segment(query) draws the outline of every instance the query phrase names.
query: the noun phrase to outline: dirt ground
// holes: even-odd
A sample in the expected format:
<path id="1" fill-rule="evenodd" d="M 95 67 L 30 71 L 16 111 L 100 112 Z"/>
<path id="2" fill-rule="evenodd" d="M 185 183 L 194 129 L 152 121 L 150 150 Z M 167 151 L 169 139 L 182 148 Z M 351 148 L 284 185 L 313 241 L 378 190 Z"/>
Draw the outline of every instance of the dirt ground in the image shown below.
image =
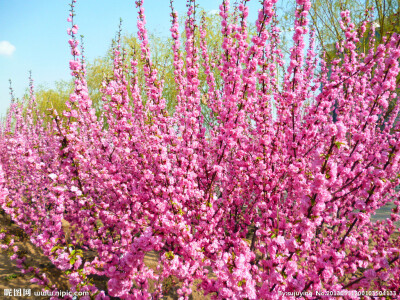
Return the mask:
<path id="1" fill-rule="evenodd" d="M 0 250 L 0 299 L 29 299 L 48 299 L 48 297 L 40 297 L 34 296 L 34 291 L 41 291 L 42 287 L 36 284 L 30 282 L 32 276 L 28 274 L 22 274 L 20 270 L 16 265 L 15 262 L 10 259 L 9 254 L 4 250 Z M 12 222 L 7 216 L 0 214 L 0 228 L 6 230 L 14 235 L 19 237 L 20 240 L 15 242 L 21 252 L 25 254 L 27 258 L 26 263 L 29 265 L 38 267 L 45 271 L 48 278 L 51 283 L 56 285 L 61 290 L 68 291 L 68 282 L 62 272 L 57 269 L 43 253 L 32 244 L 22 230 Z M 12 296 L 8 296 L 7 291 L 11 290 Z M 19 291 L 20 290 L 22 296 L 17 296 Z M 26 295 L 30 291 L 31 296 L 30 297 Z M 15 291 L 16 296 L 13 295 Z"/>
<path id="2" fill-rule="evenodd" d="M 33 295 L 34 291 L 41 291 L 42 288 L 38 285 L 30 282 L 32 276 L 22 274 L 19 268 L 17 268 L 15 262 L 11 260 L 6 251 L 0 249 L 0 299 L 48 299 L 48 297 L 38 297 Z M 11 221 L 7 215 L 0 214 L 0 229 L 4 229 L 20 238 L 15 243 L 19 248 L 27 257 L 26 261 L 29 265 L 38 267 L 45 272 L 51 284 L 56 286 L 59 290 L 68 291 L 69 287 L 67 278 L 63 275 L 61 271 L 57 269 L 43 253 L 32 244 L 22 230 Z M 158 255 L 155 251 L 146 255 L 145 260 L 146 265 L 154 270 L 157 267 Z M 375 220 L 387 218 L 390 213 L 391 205 L 389 204 L 385 207 L 380 209 L 375 216 L 371 218 Z M 96 286 L 100 289 L 106 290 L 106 286 L 107 279 L 99 276 L 94 277 Z M 194 300 L 209 299 L 193 287 L 193 293 L 190 298 Z M 171 288 L 168 293 L 165 299 L 177 299 L 176 288 Z M 22 296 L 13 296 L 14 292 L 18 294 L 19 290 Z M 24 295 L 30 290 L 31 296 Z M 11 292 L 12 296 L 6 296 L 7 292 Z"/>

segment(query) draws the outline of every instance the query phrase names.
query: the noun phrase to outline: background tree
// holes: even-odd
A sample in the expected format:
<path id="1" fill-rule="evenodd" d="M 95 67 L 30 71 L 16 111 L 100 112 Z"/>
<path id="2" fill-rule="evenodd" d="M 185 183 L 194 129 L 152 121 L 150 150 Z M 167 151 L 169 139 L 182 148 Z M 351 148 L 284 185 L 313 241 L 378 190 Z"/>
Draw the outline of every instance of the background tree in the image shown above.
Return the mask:
<path id="1" fill-rule="evenodd" d="M 331 60 L 336 57 L 335 43 L 344 39 L 344 33 L 340 26 L 340 15 L 341 11 L 347 10 L 351 11 L 351 17 L 353 22 L 359 26 L 366 19 L 366 11 L 372 12 L 372 8 L 374 8 L 371 17 L 376 25 L 375 36 L 377 45 L 382 43 L 385 36 L 389 36 L 395 32 L 400 32 L 399 13 L 399 0 L 313 0 L 310 12 L 310 23 L 315 32 L 321 50 L 325 51 L 328 59 Z M 290 31 L 293 23 L 295 7 L 295 1 L 289 1 L 281 4 L 281 8 L 284 13 L 280 20 L 283 31 Z M 368 39 L 363 39 L 358 49 L 366 53 L 368 50 Z"/>
<path id="2" fill-rule="evenodd" d="M 126 66 L 125 71 L 127 80 L 132 80 L 131 71 L 128 63 L 133 59 L 137 59 L 138 63 L 136 78 L 142 94 L 142 98 L 146 100 L 146 93 L 143 69 L 144 62 L 140 56 L 140 44 L 134 34 L 128 34 L 121 36 L 121 27 L 118 34 L 112 41 L 110 48 L 104 56 L 87 62 L 87 82 L 89 94 L 92 100 L 98 116 L 102 110 L 102 100 L 101 85 L 104 79 L 109 82 L 113 77 L 113 48 L 119 39 L 123 55 L 123 60 Z M 158 35 L 154 33 L 149 33 L 149 44 L 150 42 L 152 65 L 157 71 L 158 77 L 164 85 L 163 92 L 163 96 L 166 100 L 166 107 L 169 112 L 173 113 L 176 102 L 176 98 L 177 92 L 175 84 L 175 77 L 173 63 L 173 51 L 171 47 L 165 45 L 171 45 L 171 38 Z M 37 90 L 36 95 L 39 111 L 44 112 L 50 108 L 55 108 L 60 116 L 65 109 L 65 102 L 73 90 L 73 82 L 72 81 L 57 81 L 54 88 L 49 88 L 42 86 Z M 211 57 L 219 57 L 221 53 L 221 46 L 223 39 L 221 32 L 221 17 L 217 14 L 207 13 L 199 7 L 196 16 L 196 23 L 199 24 L 203 22 L 206 29 L 206 33 L 205 38 L 208 51 Z M 212 69 L 218 90 L 222 89 L 222 82 L 218 65 L 215 65 Z M 200 70 L 199 79 L 203 94 L 207 93 L 206 75 L 203 70 Z M 198 29 L 194 31 L 195 39 L 195 46 L 200 48 L 200 34 Z M 202 102 L 203 112 L 206 118 L 208 118 L 207 109 L 207 99 L 203 97 Z M 185 51 L 183 42 L 186 38 L 184 28 L 181 27 L 182 52 L 185 56 Z M 249 37 L 254 34 L 256 30 L 254 25 L 249 25 Z M 181 18 L 180 23 L 183 24 L 187 16 Z M 237 14 L 233 13 L 232 18 L 237 18 Z M 200 57 L 200 63 L 202 63 L 202 57 Z"/>

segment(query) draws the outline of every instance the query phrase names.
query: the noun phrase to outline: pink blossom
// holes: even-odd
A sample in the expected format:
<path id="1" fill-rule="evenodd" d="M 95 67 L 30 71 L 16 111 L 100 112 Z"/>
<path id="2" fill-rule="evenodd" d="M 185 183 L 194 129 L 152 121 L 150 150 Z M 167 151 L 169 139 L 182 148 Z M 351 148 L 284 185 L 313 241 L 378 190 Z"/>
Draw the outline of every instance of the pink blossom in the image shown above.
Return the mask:
<path id="1" fill-rule="evenodd" d="M 108 299 L 105 292 L 90 284 L 90 277 L 101 276 L 108 278 L 107 294 L 124 299 L 158 299 L 164 297 L 165 284 L 176 284 L 178 297 L 189 298 L 194 284 L 205 295 L 233 299 L 280 299 L 279 292 L 311 290 L 330 291 L 368 289 L 378 277 L 388 287 L 399 287 L 399 241 L 393 238 L 397 230 L 399 203 L 396 188 L 400 183 L 400 122 L 396 122 L 400 107 L 397 97 L 400 50 L 400 37 L 394 34 L 375 48 L 373 26 L 366 21 L 359 30 L 352 22 L 348 11 L 342 12 L 340 26 L 344 39 L 336 43 L 337 57 L 332 62 L 316 51 L 315 33 L 309 32 L 308 17 L 311 4 L 310 0 L 296 0 L 293 41 L 285 64 L 275 10 L 276 0 L 262 1 L 254 28 L 249 26 L 247 1 L 242 1 L 232 10 L 231 1 L 224 0 L 219 8 L 221 48 L 211 52 L 214 46 L 208 44 L 206 15 L 199 24 L 194 3 L 189 1 L 182 36 L 177 12 L 171 6 L 171 64 L 175 82 L 164 83 L 149 40 L 142 0 L 137 0 L 138 47 L 134 57 L 124 51 L 119 41 L 112 50 L 112 74 L 100 85 L 101 103 L 94 102 L 87 81 L 85 59 L 76 36 L 79 27 L 75 24 L 68 30 L 71 59 L 69 65 L 74 86 L 63 112 L 48 111 L 44 119 L 38 112 L 32 80 L 26 103 L 12 102 L 6 120 L 0 127 L 0 206 L 54 265 L 65 273 L 73 288 L 97 294 L 96 299 Z M 11 234 L 0 233 L 0 248 L 17 251 L 13 257 L 25 273 L 34 272 L 36 282 L 50 289 L 49 282 L 39 269 L 26 268 Z M 389 219 L 372 221 L 373 213 L 391 201 L 395 206 Z M 363 54 L 358 50 L 367 35 L 372 47 Z M 174 99 L 166 99 L 166 88 L 175 90 Z M 156 269 L 147 267 L 149 257 L 157 262 Z M 358 279 L 353 275 L 361 270 L 367 270 Z M 94 256 L 82 263 L 84 253 Z M 74 0 L 70 12 L 70 22 L 74 14 Z"/>

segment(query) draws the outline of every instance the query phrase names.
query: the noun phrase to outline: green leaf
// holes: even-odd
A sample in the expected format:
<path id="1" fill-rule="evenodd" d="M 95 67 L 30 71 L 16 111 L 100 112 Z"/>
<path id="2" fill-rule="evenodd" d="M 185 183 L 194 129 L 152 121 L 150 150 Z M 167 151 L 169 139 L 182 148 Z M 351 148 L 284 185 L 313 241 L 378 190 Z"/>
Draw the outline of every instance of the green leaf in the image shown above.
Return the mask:
<path id="1" fill-rule="evenodd" d="M 238 287 L 240 287 L 246 283 L 246 280 L 244 279 L 238 282 Z"/>
<path id="2" fill-rule="evenodd" d="M 340 149 L 341 145 L 342 145 L 346 144 L 341 142 L 336 141 L 335 144 L 338 149 Z"/>
<path id="3" fill-rule="evenodd" d="M 55 252 L 56 250 L 60 249 L 60 246 L 57 245 L 55 246 L 51 249 L 51 253 Z"/>
<path id="4" fill-rule="evenodd" d="M 173 251 L 168 251 L 170 252 L 166 252 L 165 255 L 168 260 L 170 260 L 174 259 L 174 255 Z"/>
<path id="5" fill-rule="evenodd" d="M 285 280 L 286 278 L 287 280 L 288 275 L 284 272 L 281 273 Z"/>

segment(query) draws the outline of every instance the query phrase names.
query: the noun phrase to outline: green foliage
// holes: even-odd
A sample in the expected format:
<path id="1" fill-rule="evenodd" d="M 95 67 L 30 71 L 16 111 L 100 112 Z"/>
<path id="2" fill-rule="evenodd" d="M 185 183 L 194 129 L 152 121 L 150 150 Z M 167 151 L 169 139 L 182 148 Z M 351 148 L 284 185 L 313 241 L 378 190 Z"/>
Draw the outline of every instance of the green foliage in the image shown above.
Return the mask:
<path id="1" fill-rule="evenodd" d="M 395 32 L 400 32 L 400 27 L 399 0 L 313 0 L 309 15 L 310 23 L 315 30 L 316 38 L 322 49 L 326 52 L 328 60 L 336 59 L 335 41 L 343 40 L 344 36 L 340 26 L 340 12 L 346 10 L 351 11 L 352 22 L 359 26 L 367 18 L 365 13 L 367 9 L 374 8 L 371 18 L 378 26 L 375 32 L 376 45 L 381 44 L 384 36 L 389 36 Z M 296 7 L 295 0 L 282 2 L 281 8 L 284 12 L 281 22 L 281 26 L 284 31 L 289 31 L 293 29 L 294 13 Z M 368 51 L 368 45 L 369 39 L 365 38 L 360 43 L 359 51 L 364 53 Z"/>
<path id="2" fill-rule="evenodd" d="M 44 86 L 39 86 L 36 90 L 35 94 L 36 98 L 37 108 L 40 114 L 44 114 L 48 115 L 48 111 L 55 109 L 60 116 L 66 108 L 65 104 L 70 95 L 73 91 L 73 81 L 62 81 L 64 80 L 55 82 L 55 88 L 51 89 Z M 44 121 L 50 120 L 49 118 Z"/>
<path id="3" fill-rule="evenodd" d="M 172 38 L 163 37 L 150 33 L 149 38 L 151 52 L 152 66 L 157 70 L 158 78 L 164 83 L 163 96 L 166 100 L 168 112 L 173 113 L 176 102 L 177 89 L 176 89 L 173 62 Z M 113 40 L 112 45 L 104 57 L 101 57 L 87 63 L 87 81 L 89 93 L 98 116 L 102 108 L 102 97 L 101 88 L 103 80 L 113 80 L 113 54 L 112 49 L 117 40 Z M 143 70 L 144 61 L 142 60 L 139 40 L 132 34 L 116 39 L 120 39 L 121 48 L 124 53 L 124 62 L 127 67 L 126 72 L 127 80 L 136 80 L 142 93 L 142 99 L 146 100 L 146 93 Z M 45 113 L 50 109 L 55 109 L 60 117 L 66 108 L 65 103 L 69 96 L 73 90 L 73 82 L 72 81 L 57 81 L 54 88 L 48 88 L 41 85 L 36 91 L 36 97 L 38 105 L 38 109 L 40 113 Z M 198 23 L 200 23 L 200 18 L 204 13 L 207 29 L 206 39 L 208 50 L 211 56 L 218 56 L 220 51 L 223 38 L 221 34 L 220 16 L 207 14 L 202 10 L 198 15 Z M 133 74 L 129 64 L 132 59 L 138 60 L 137 74 Z M 217 66 L 213 69 L 217 84 L 217 88 L 220 88 L 221 81 Z M 184 46 L 183 42 L 185 38 L 184 27 L 182 26 L 181 50 L 184 55 Z M 195 43 L 198 48 L 200 44 L 200 35 L 197 29 Z M 206 82 L 206 76 L 203 72 L 199 74 L 201 84 Z M 254 33 L 255 30 L 253 26 L 250 30 Z M 207 87 L 204 83 L 200 86 Z M 184 18 L 180 24 L 184 24 Z M 202 62 L 200 58 L 199 63 Z M 185 61 L 185 55 L 183 57 Z"/>
<path id="4" fill-rule="evenodd" d="M 117 36 L 112 42 L 112 45 L 105 55 L 94 60 L 86 63 L 86 69 L 88 90 L 93 103 L 97 116 L 99 116 L 102 110 L 103 102 L 101 90 L 103 80 L 108 81 L 113 79 L 113 47 L 119 40 L 125 66 L 125 74 L 128 81 L 135 80 L 138 84 L 144 104 L 147 100 L 143 67 L 144 63 L 141 53 L 140 44 L 136 37 L 132 34 L 121 37 L 119 32 Z M 173 51 L 171 46 L 173 42 L 171 37 L 162 37 L 153 33 L 149 33 L 149 40 L 151 52 L 152 68 L 156 68 L 158 78 L 163 85 L 163 96 L 166 100 L 167 109 L 170 114 L 174 112 L 177 94 L 173 62 L 174 56 Z M 65 103 L 72 91 L 74 86 L 72 81 L 57 81 L 54 88 L 39 87 L 36 93 L 39 113 L 46 113 L 50 109 L 55 109 L 60 117 L 63 118 L 62 112 L 66 109 Z M 221 33 L 221 17 L 217 14 L 209 14 L 199 8 L 196 13 L 197 27 L 195 31 L 195 47 L 200 50 L 200 33 L 198 29 L 203 17 L 206 28 L 206 38 L 207 50 L 210 57 L 221 57 L 221 53 L 223 37 Z M 186 64 L 185 45 L 185 33 L 184 26 L 186 17 L 185 16 L 180 19 L 181 29 L 181 53 Z M 222 79 L 220 73 L 219 64 L 210 66 L 216 81 L 216 89 L 222 89 Z M 200 68 L 199 78 L 200 82 L 200 88 L 203 95 L 207 93 L 206 75 L 204 72 L 204 68 Z M 204 96 L 201 102 L 203 114 L 207 123 L 211 122 L 210 114 L 207 106 L 207 100 Z M 248 24 L 248 40 L 256 33 L 255 26 Z M 136 59 L 138 63 L 137 68 L 137 73 L 133 74 L 130 64 L 132 59 Z M 198 64 L 205 63 L 200 52 L 198 55 L 199 59 Z M 232 14 L 231 18 L 236 18 L 236 14 Z"/>
<path id="5" fill-rule="evenodd" d="M 102 95 L 100 89 L 103 78 L 110 78 L 112 74 L 112 64 L 110 58 L 106 56 L 102 58 L 97 58 L 92 62 L 87 63 L 87 75 L 86 79 L 87 79 L 88 90 L 94 107 L 98 112 L 101 108 L 102 104 L 102 98 L 101 100 Z"/>
<path id="6" fill-rule="evenodd" d="M 18 277 L 20 276 L 17 274 L 11 274 L 6 276 L 5 275 L 4 280 L 9 281 L 17 278 Z"/>

